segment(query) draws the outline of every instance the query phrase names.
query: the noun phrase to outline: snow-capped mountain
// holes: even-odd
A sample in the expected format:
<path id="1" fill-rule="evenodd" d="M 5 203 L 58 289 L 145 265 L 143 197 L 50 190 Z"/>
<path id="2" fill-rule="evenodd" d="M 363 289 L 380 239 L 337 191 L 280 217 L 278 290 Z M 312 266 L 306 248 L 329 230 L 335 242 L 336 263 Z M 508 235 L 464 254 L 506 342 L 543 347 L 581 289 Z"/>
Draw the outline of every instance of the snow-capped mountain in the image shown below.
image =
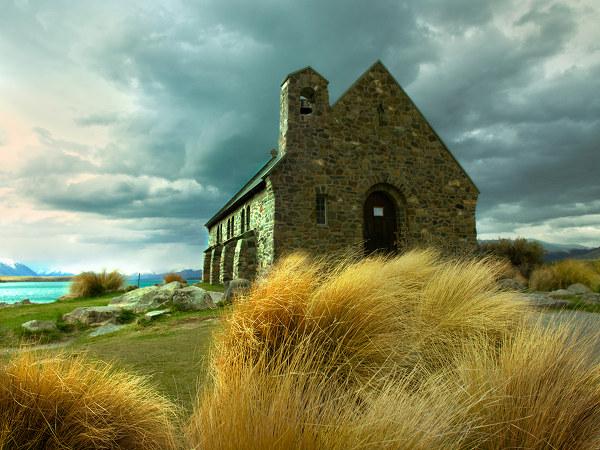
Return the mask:
<path id="1" fill-rule="evenodd" d="M 4 258 L 0 258 L 0 276 L 37 276 L 38 274 L 34 271 L 25 265 L 14 261 L 15 260 Z"/>

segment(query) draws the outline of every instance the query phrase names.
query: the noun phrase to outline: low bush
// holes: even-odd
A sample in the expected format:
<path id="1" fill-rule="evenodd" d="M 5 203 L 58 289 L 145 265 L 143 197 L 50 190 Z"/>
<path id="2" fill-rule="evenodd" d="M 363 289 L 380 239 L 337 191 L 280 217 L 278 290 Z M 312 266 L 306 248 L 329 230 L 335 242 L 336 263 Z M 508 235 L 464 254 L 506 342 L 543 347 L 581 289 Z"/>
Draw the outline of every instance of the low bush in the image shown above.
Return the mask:
<path id="1" fill-rule="evenodd" d="M 600 367 L 595 347 L 600 337 L 597 333 L 585 336 L 572 332 L 580 327 L 581 323 L 569 323 L 551 329 L 539 322 L 530 327 L 523 327 L 513 336 L 509 336 L 498 356 L 489 346 L 474 347 L 471 353 L 462 357 L 455 373 L 457 388 L 452 390 L 468 402 L 478 398 L 478 403 L 471 403 L 470 417 L 472 421 L 478 423 L 478 431 L 473 437 L 477 448 L 495 450 L 512 448 L 529 449 L 585 449 L 600 448 Z"/>
<path id="2" fill-rule="evenodd" d="M 549 291 L 566 288 L 570 285 L 576 283 L 581 283 L 596 291 L 600 291 L 600 275 L 589 262 L 579 260 L 567 259 L 536 269 L 532 274 L 530 280 L 530 288 L 541 291 Z"/>
<path id="3" fill-rule="evenodd" d="M 183 284 L 187 284 L 187 281 L 180 275 L 176 273 L 169 273 L 165 275 L 164 275 L 163 279 L 165 284 L 166 284 L 177 281 Z"/>
<path id="4" fill-rule="evenodd" d="M 91 448 L 114 449 L 175 449 L 175 407 L 149 387 L 144 379 L 121 372 L 108 365 L 89 362 L 80 357 L 69 357 L 62 355 L 35 355 L 31 352 L 22 352 L 0 367 L 0 449 L 40 449 L 61 448 L 84 449 Z"/>
<path id="5" fill-rule="evenodd" d="M 298 255 L 287 257 L 274 267 L 267 278 L 254 284 L 249 294 L 237 303 L 216 341 L 211 368 L 214 384 L 200 396 L 188 430 L 190 445 L 199 448 L 238 448 L 251 441 L 254 448 L 456 448 L 463 438 L 479 439 L 466 431 L 477 425 L 465 414 L 473 409 L 477 399 L 449 396 L 447 388 L 452 378 L 440 376 L 455 367 L 457 358 L 474 345 L 484 343 L 497 353 L 508 336 L 518 329 L 529 311 L 516 294 L 500 291 L 495 283 L 503 265 L 489 259 L 444 261 L 433 251 L 414 251 L 397 258 L 374 257 L 357 262 L 345 261 L 333 266 Z"/>
<path id="6" fill-rule="evenodd" d="M 528 240 L 524 238 L 518 238 L 513 240 L 509 239 L 502 239 L 492 242 L 488 242 L 480 244 L 480 251 L 485 254 L 494 256 L 508 260 L 514 267 L 518 268 L 523 276 L 528 277 L 535 268 L 543 264 L 544 250 L 542 246 L 537 242 Z"/>
<path id="7" fill-rule="evenodd" d="M 93 297 L 105 294 L 105 293 L 116 292 L 124 288 L 125 282 L 125 277 L 117 271 L 108 272 L 104 271 L 99 273 L 91 272 L 84 272 L 74 277 L 70 287 L 70 292 L 73 296 L 80 297 Z"/>

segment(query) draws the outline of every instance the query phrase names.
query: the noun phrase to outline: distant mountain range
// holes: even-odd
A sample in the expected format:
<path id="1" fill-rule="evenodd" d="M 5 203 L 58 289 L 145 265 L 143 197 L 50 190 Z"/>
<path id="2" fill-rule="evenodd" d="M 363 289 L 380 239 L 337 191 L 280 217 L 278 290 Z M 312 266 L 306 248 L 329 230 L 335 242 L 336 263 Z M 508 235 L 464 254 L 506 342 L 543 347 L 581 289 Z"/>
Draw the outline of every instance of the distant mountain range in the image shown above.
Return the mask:
<path id="1" fill-rule="evenodd" d="M 38 276 L 38 274 L 34 271 L 25 265 L 14 261 L 10 259 L 0 258 L 0 276 Z"/>
<path id="2" fill-rule="evenodd" d="M 574 259 L 600 259 L 600 247 L 596 248 L 592 248 L 576 244 L 562 244 L 552 243 L 534 239 L 530 239 L 530 241 L 535 241 L 542 245 L 545 251 L 544 259 L 547 263 L 569 258 Z M 498 240 L 482 240 L 478 242 L 494 242 Z"/>
<path id="3" fill-rule="evenodd" d="M 187 280 L 192 279 L 202 279 L 202 270 L 185 269 L 180 271 L 175 272 L 155 273 L 140 273 L 140 279 L 145 280 L 162 280 L 164 276 L 168 273 L 174 273 L 178 275 Z M 138 274 L 139 273 L 129 274 L 128 278 L 131 280 L 137 280 Z"/>
<path id="4" fill-rule="evenodd" d="M 59 271 L 47 271 L 38 273 L 33 270 L 24 264 L 15 261 L 10 259 L 0 258 L 0 276 L 71 276 L 75 274 Z M 175 273 L 181 276 L 185 279 L 201 279 L 202 275 L 202 270 L 186 269 L 176 272 L 166 272 L 169 273 Z M 146 280 L 155 280 L 162 279 L 166 273 L 142 273 L 140 278 Z M 139 273 L 135 273 L 128 276 L 129 279 L 137 279 Z"/>

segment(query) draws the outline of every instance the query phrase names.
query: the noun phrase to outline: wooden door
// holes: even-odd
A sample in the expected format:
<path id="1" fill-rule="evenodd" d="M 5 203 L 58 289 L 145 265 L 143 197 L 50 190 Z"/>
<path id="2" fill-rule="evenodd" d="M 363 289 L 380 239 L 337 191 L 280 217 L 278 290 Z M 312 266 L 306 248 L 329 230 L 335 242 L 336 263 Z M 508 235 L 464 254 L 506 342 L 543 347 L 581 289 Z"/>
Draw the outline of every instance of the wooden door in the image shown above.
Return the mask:
<path id="1" fill-rule="evenodd" d="M 370 194 L 367 198 L 364 205 L 364 231 L 365 251 L 367 255 L 377 251 L 388 252 L 392 252 L 396 251 L 396 247 L 395 243 L 396 237 L 396 209 L 393 201 L 385 192 L 377 191 Z"/>

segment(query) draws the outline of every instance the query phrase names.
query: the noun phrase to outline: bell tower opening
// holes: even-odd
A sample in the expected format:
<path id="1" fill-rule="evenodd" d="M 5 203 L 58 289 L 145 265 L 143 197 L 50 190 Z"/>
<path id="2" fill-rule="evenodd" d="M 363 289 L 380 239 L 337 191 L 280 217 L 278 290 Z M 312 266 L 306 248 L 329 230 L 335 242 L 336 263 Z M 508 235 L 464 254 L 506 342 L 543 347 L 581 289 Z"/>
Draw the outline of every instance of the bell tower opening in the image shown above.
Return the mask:
<path id="1" fill-rule="evenodd" d="M 313 88 L 309 87 L 304 87 L 300 93 L 300 114 L 305 115 L 312 114 L 315 100 L 315 92 Z"/>

